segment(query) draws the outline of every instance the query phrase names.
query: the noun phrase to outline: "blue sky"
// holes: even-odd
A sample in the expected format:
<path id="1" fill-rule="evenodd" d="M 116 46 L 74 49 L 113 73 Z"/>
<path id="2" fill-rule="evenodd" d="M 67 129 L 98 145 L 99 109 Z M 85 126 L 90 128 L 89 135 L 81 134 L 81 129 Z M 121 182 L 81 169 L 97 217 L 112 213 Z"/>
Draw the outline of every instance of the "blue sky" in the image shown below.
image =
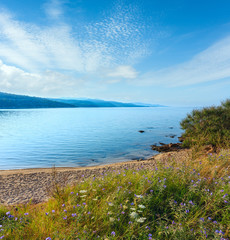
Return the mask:
<path id="1" fill-rule="evenodd" d="M 120 0 L 116 1 L 94 0 L 50 0 L 46 1 L 38 0 L 1 0 L 0 5 L 0 91 L 44 97 L 82 97 L 129 102 L 143 102 L 182 106 L 203 106 L 217 104 L 230 97 L 230 0 L 191 1 L 183 0 L 134 0 L 130 1 Z"/>

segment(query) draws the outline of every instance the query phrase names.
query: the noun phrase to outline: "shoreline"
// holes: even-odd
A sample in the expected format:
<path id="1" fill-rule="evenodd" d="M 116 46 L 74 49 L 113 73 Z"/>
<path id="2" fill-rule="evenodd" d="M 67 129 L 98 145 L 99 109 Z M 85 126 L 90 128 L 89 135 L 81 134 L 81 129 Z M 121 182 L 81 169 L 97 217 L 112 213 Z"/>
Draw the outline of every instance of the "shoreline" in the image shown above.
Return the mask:
<path id="1" fill-rule="evenodd" d="M 146 169 L 152 169 L 159 162 L 166 163 L 170 158 L 178 161 L 188 157 L 190 152 L 187 148 L 176 152 L 159 153 L 146 160 L 134 160 L 103 165 L 84 167 L 66 167 L 44 168 L 19 169 L 13 170 L 0 170 L 0 204 L 7 205 L 25 204 L 29 202 L 36 204 L 47 201 L 51 197 L 52 188 L 57 184 L 63 187 L 67 185 L 71 185 L 75 184 L 79 181 L 93 176 L 97 177 L 107 172 L 118 171 L 126 169 L 126 168 L 133 169 L 141 168 Z"/>

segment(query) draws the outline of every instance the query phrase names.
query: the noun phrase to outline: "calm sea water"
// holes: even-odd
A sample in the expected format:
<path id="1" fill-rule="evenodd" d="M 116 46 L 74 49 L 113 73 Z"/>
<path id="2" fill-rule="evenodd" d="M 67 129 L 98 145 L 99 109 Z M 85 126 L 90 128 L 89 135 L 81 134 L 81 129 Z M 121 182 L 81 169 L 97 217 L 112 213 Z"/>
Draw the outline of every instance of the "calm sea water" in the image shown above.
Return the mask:
<path id="1" fill-rule="evenodd" d="M 185 117 L 187 113 L 191 111 L 191 108 L 161 107 L 163 108 L 86 108 L 64 109 L 44 109 L 22 110 L 0 110 L 0 169 L 42 168 L 41 167 L 63 166 L 67 167 L 78 166 L 90 166 L 123 161 L 132 159 L 147 158 L 157 152 L 152 151 L 150 145 L 160 142 L 169 143 L 178 141 L 177 137 L 182 133 L 179 124 L 180 120 Z M 178 135 L 173 139 L 165 136 L 171 134 Z M 139 133 L 138 130 L 144 130 L 144 133 Z"/>

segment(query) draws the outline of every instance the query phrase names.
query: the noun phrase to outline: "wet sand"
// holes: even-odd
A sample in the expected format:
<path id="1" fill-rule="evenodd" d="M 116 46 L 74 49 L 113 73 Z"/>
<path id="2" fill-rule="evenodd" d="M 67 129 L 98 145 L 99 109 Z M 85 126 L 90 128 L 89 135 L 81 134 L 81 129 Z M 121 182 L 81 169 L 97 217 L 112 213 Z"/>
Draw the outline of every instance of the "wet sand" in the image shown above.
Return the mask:
<path id="1" fill-rule="evenodd" d="M 76 183 L 84 178 L 95 176 L 100 176 L 102 173 L 109 172 L 116 170 L 121 170 L 126 168 L 133 169 L 141 168 L 146 169 L 151 169 L 156 166 L 158 162 L 166 163 L 170 159 L 174 159 L 177 161 L 181 161 L 189 156 L 190 152 L 189 150 L 180 150 L 182 151 L 174 152 L 162 153 L 154 156 L 148 159 L 149 160 L 137 161 L 137 160 L 98 166 L 93 167 L 65 168 L 64 167 L 58 168 L 39 168 L 33 169 L 11 170 L 0 170 L 0 204 L 7 205 L 25 204 L 31 201 L 33 203 L 38 203 L 46 201 L 49 199 L 52 188 L 55 184 L 59 184 L 61 186 L 71 185 Z"/>

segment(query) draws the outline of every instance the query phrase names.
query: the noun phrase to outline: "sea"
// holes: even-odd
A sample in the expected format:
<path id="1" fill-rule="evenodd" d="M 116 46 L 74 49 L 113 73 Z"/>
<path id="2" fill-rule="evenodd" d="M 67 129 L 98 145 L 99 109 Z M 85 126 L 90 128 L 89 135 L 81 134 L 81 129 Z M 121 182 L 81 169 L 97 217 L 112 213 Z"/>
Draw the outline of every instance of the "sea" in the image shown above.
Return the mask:
<path id="1" fill-rule="evenodd" d="M 70 108 L 48 109 L 5 110 L 0 110 L 0 170 L 57 167 L 77 167 L 101 165 L 139 159 L 146 159 L 158 153 L 150 148 L 152 144 L 167 143 L 176 143 L 183 132 L 180 126 L 180 122 L 188 113 L 192 111 L 191 107 L 134 107 L 130 108 Z"/>

